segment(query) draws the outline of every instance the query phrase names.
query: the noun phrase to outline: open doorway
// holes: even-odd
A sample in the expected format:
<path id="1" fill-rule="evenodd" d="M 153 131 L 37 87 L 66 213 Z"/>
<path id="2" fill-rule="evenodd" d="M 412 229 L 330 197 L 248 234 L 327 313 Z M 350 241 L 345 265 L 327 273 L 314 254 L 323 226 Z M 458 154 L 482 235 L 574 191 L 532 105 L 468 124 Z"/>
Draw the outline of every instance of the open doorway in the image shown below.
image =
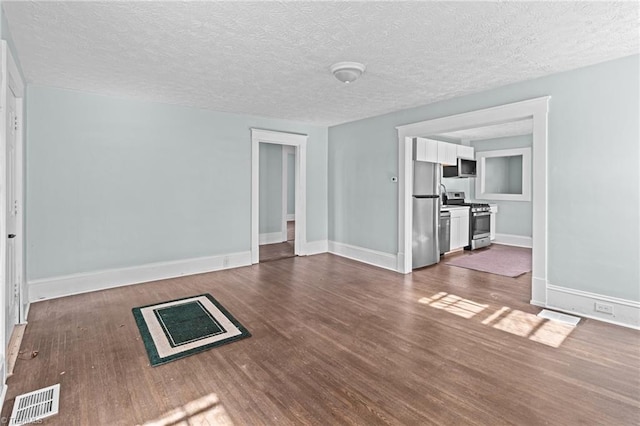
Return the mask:
<path id="1" fill-rule="evenodd" d="M 260 143 L 259 154 L 259 261 L 263 262 L 295 257 L 295 148 L 291 146 L 268 143 Z"/>
<path id="2" fill-rule="evenodd" d="M 509 277 L 521 285 L 531 286 L 532 248 L 531 154 L 533 138 L 533 119 L 527 118 L 497 124 L 429 135 L 427 139 L 452 144 L 464 155 L 471 152 L 477 164 L 468 162 L 465 167 L 476 167 L 476 173 L 460 177 L 455 159 L 444 159 L 441 180 L 441 217 L 451 225 L 439 230 L 446 235 L 447 248 L 440 247 L 440 261 L 448 265 Z M 469 147 L 474 151 L 459 149 Z"/>
<path id="3" fill-rule="evenodd" d="M 411 207 L 412 187 L 413 161 L 412 137 L 420 137 L 494 125 L 526 119 L 532 119 L 532 175 L 531 179 L 532 193 L 532 267 L 531 298 L 530 303 L 541 306 L 546 305 L 547 279 L 546 259 L 547 224 L 546 186 L 547 168 L 546 161 L 548 113 L 549 96 L 524 101 L 410 124 L 398 127 L 400 184 L 398 206 L 398 272 L 410 273 L 412 269 L 412 211 Z"/>
<path id="4" fill-rule="evenodd" d="M 252 263 L 258 263 L 265 260 L 306 254 L 306 149 L 307 135 L 279 132 L 252 128 L 252 215 L 251 244 Z M 294 194 L 291 201 L 289 195 L 290 191 Z M 293 208 L 289 210 L 290 201 Z"/>

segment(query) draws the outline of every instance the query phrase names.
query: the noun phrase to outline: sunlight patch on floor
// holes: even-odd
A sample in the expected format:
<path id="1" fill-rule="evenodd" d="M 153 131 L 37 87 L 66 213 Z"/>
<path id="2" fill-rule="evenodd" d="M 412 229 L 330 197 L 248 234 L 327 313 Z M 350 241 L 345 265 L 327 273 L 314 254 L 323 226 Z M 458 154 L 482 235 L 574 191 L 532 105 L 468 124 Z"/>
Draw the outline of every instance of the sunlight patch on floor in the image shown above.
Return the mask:
<path id="1" fill-rule="evenodd" d="M 473 317 L 488 307 L 488 305 L 479 304 L 470 300 L 462 298 L 458 296 L 441 292 L 430 298 L 421 298 L 419 302 L 430 306 L 437 309 L 441 309 L 461 317 L 468 319 Z"/>
<path id="2" fill-rule="evenodd" d="M 539 343 L 558 348 L 572 332 L 575 326 L 545 319 L 529 313 L 503 306 L 490 314 L 480 323 Z M 444 292 L 440 292 L 430 297 L 419 298 L 418 302 L 434 308 L 443 310 L 466 319 L 472 318 L 490 306 Z"/>
<path id="3" fill-rule="evenodd" d="M 510 312 L 493 325 L 494 328 L 527 338 L 534 341 L 553 347 L 559 347 L 573 330 L 574 326 L 554 321 L 541 318 L 536 315 L 516 310 L 510 310 Z"/>
<path id="4" fill-rule="evenodd" d="M 233 423 L 216 395 L 212 393 L 196 400 L 190 402 L 163 415 L 159 418 L 145 423 L 143 426 L 178 426 L 205 425 L 209 426 L 218 425 L 233 425 Z"/>
<path id="5" fill-rule="evenodd" d="M 494 328 L 527 338 L 531 332 L 541 324 L 544 320 L 536 316 L 517 310 L 511 310 L 497 322 L 493 326 Z"/>

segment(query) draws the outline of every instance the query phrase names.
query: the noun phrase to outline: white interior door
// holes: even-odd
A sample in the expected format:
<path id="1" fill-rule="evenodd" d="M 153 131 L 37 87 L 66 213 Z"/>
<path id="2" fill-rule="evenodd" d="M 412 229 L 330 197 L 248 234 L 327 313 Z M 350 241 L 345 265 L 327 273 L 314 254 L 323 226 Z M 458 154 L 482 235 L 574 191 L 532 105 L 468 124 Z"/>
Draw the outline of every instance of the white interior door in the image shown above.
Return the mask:
<path id="1" fill-rule="evenodd" d="M 20 290 L 19 275 L 19 269 L 16 264 L 16 243 L 17 233 L 18 212 L 17 181 L 17 142 L 18 118 L 16 110 L 16 99 L 12 91 L 8 88 L 7 93 L 6 124 L 6 157 L 7 161 L 6 174 L 6 211 L 7 215 L 6 230 L 6 280 L 5 299 L 7 303 L 7 310 L 5 314 L 5 348 L 11 336 L 14 327 L 19 321 Z"/>

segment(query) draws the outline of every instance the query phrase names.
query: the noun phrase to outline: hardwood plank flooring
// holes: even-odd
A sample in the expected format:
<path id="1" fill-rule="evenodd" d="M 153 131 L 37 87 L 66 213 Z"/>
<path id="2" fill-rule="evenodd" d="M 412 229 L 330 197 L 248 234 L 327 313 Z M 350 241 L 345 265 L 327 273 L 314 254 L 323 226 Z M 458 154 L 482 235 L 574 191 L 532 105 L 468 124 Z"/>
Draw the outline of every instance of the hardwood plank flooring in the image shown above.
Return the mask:
<path id="1" fill-rule="evenodd" d="M 259 246 L 259 261 L 264 262 L 283 259 L 295 256 L 295 249 L 294 245 L 295 233 L 295 221 L 287 221 L 287 241 L 282 243 L 268 244 Z"/>
<path id="2" fill-rule="evenodd" d="M 295 256 L 295 251 L 294 242 L 290 241 L 285 242 L 263 245 L 259 246 L 259 260 L 261 263 L 293 257 Z"/>
<path id="3" fill-rule="evenodd" d="M 302 424 L 547 425 L 637 425 L 640 417 L 640 332 L 584 318 L 576 328 L 557 327 L 534 316 L 540 309 L 529 304 L 530 273 L 515 279 L 439 264 L 405 276 L 328 254 L 297 257 L 236 269 L 124 287 L 32 304 L 21 351 L 39 350 L 37 358 L 18 358 L 1 415 L 8 418 L 16 395 L 61 382 L 60 414 L 43 421 L 43 425 L 221 424 L 251 425 L 268 424 Z M 252 333 L 252 337 L 157 367 L 151 367 L 130 309 L 134 307 L 209 292 Z"/>

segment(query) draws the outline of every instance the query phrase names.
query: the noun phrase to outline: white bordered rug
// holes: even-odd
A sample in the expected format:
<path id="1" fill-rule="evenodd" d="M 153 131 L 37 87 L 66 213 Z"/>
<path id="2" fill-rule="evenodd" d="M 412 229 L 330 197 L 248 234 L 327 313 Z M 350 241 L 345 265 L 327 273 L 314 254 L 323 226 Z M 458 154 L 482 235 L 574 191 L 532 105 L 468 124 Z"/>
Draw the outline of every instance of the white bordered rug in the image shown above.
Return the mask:
<path id="1" fill-rule="evenodd" d="M 199 295 L 136 308 L 132 310 L 139 329 L 152 366 L 160 365 L 178 359 L 215 347 L 242 339 L 250 336 L 249 331 L 241 324 L 218 302 L 209 294 Z"/>

